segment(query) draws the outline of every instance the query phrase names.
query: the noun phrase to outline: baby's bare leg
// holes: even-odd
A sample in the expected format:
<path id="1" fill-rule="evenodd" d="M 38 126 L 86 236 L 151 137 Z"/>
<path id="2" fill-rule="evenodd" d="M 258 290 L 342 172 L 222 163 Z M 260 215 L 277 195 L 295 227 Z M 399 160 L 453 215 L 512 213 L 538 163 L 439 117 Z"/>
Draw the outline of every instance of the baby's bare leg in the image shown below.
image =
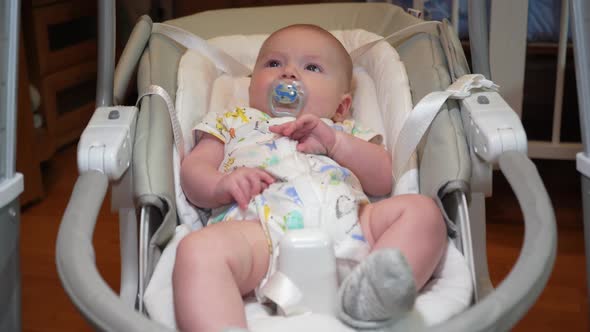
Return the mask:
<path id="1" fill-rule="evenodd" d="M 371 246 L 371 254 L 356 267 L 343 281 L 340 288 L 340 318 L 348 324 L 358 329 L 376 331 L 387 330 L 391 324 L 405 316 L 413 307 L 417 289 L 420 289 L 429 278 L 440 258 L 446 243 L 446 228 L 437 206 L 432 200 L 423 196 L 415 195 L 407 195 L 381 201 L 377 203 L 362 207 L 359 217 L 364 236 Z"/>
<path id="2" fill-rule="evenodd" d="M 242 296 L 253 290 L 265 275 L 268 267 L 269 255 L 266 237 L 258 221 L 230 221 L 214 224 L 191 234 L 182 240 L 177 249 L 173 278 L 174 305 L 177 324 L 181 331 L 219 331 L 228 327 L 247 327 Z"/>
<path id="3" fill-rule="evenodd" d="M 438 207 L 431 198 L 421 195 L 400 195 L 365 206 L 362 210 L 360 216 L 361 226 L 365 237 L 368 241 L 373 251 L 383 248 L 397 248 L 402 252 L 411 268 L 413 273 L 417 289 L 421 289 L 428 280 L 436 267 L 446 247 L 447 236 L 445 223 Z"/>

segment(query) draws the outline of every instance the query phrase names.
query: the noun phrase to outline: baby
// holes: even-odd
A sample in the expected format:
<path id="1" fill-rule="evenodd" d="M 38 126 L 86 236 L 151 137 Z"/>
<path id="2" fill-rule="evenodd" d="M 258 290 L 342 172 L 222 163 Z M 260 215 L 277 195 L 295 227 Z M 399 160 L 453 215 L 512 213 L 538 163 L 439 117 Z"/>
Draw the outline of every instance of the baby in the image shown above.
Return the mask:
<path id="1" fill-rule="evenodd" d="M 181 330 L 202 331 L 220 331 L 229 327 L 247 328 L 242 296 L 258 289 L 274 273 L 278 243 L 287 230 L 307 227 L 320 228 L 331 236 L 338 263 L 355 266 L 340 284 L 339 317 L 355 328 L 378 328 L 391 323 L 412 308 L 416 293 L 431 276 L 446 246 L 446 227 L 439 209 L 432 199 L 419 195 L 400 195 L 371 204 L 365 195 L 384 196 L 392 191 L 392 162 L 378 135 L 357 125 L 350 119 L 352 67 L 350 56 L 338 40 L 325 30 L 311 25 L 293 25 L 274 32 L 262 45 L 253 72 L 249 89 L 250 107 L 236 108 L 223 114 L 209 113 L 197 127 L 198 143 L 181 164 L 181 184 L 187 198 L 196 206 L 214 209 L 206 227 L 184 238 L 178 246 L 173 276 L 174 301 L 177 324 Z M 267 94 L 273 81 L 280 78 L 300 80 L 306 88 L 306 101 L 298 117 L 272 117 Z"/>

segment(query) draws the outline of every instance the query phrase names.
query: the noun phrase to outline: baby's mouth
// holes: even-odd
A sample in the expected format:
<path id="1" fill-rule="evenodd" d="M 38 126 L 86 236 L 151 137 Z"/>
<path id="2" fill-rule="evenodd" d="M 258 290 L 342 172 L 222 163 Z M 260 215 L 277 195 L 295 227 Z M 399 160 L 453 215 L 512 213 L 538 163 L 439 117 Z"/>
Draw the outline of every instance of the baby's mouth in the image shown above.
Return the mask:
<path id="1" fill-rule="evenodd" d="M 297 113 L 296 115 L 297 111 L 296 108 L 285 107 L 277 106 L 279 107 L 275 107 L 275 113 L 280 115 L 283 116 L 291 116 L 296 117 Z"/>
<path id="2" fill-rule="evenodd" d="M 301 82 L 296 80 L 284 79 L 280 79 L 272 82 L 269 88 L 268 100 L 271 111 L 276 116 L 296 116 L 300 111 L 305 101 L 305 91 Z"/>

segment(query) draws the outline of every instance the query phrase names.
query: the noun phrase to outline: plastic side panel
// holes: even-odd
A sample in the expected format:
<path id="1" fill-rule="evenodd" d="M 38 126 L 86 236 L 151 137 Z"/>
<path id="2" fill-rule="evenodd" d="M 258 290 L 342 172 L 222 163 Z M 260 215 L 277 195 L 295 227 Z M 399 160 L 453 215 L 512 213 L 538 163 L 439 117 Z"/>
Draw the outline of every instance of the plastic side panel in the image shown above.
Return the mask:
<path id="1" fill-rule="evenodd" d="M 494 290 L 494 289 L 490 279 L 487 261 L 487 257 L 485 211 L 485 195 L 481 193 L 472 193 L 472 199 L 469 208 L 470 224 L 473 252 L 473 256 L 476 290 L 476 299 L 478 302 Z"/>
<path id="2" fill-rule="evenodd" d="M 451 123 L 452 138 L 451 139 L 452 144 L 454 143 L 455 148 L 454 150 L 457 154 L 457 171 L 455 179 L 452 180 L 439 191 L 439 195 L 444 195 L 453 190 L 458 185 L 460 185 L 464 192 L 469 196 L 469 184 L 471 177 L 471 159 L 467 142 L 467 138 L 461 117 L 461 111 L 459 105 L 454 101 L 450 101 L 446 103 L 452 106 L 449 111 L 449 115 Z"/>
<path id="3" fill-rule="evenodd" d="M 115 29 L 116 31 L 115 20 L 116 13 L 115 6 L 115 1 L 98 1 L 98 55 L 97 72 L 96 107 L 107 106 L 113 106 L 113 78 L 115 66 Z"/>
<path id="4" fill-rule="evenodd" d="M 0 331 L 21 331 L 21 288 L 20 277 L 19 254 L 19 201 L 16 199 L 7 205 L 0 208 Z"/>
<path id="5" fill-rule="evenodd" d="M 453 80 L 470 73 L 469 66 L 462 47 L 461 43 L 456 34 L 454 30 L 447 20 L 444 20 L 441 29 L 441 37 L 443 38 L 444 44 L 445 50 L 446 48 L 447 59 L 451 58 L 450 65 L 450 69 Z"/>
<path id="6" fill-rule="evenodd" d="M 217 36 L 240 34 L 254 34 L 267 33 L 288 25 L 298 23 L 309 23 L 319 25 L 327 29 L 344 29 L 361 28 L 382 35 L 387 35 L 402 28 L 421 21 L 405 13 L 400 7 L 382 3 L 342 3 L 338 4 L 322 4 L 300 5 L 269 7 L 243 8 L 207 11 L 168 22 L 197 34 L 205 39 Z M 256 17 L 256 20 L 244 19 L 248 17 Z"/>
<path id="7" fill-rule="evenodd" d="M 572 32 L 574 44 L 574 56 L 576 72 L 576 77 L 581 131 L 584 150 L 577 155 L 577 168 L 582 174 L 582 196 L 586 260 L 587 284 L 587 291 L 590 292 L 590 178 L 590 166 L 587 158 L 590 157 L 590 46 L 589 42 L 590 36 L 590 4 L 585 0 L 572 0 L 570 8 L 570 15 L 572 18 Z"/>
<path id="8" fill-rule="evenodd" d="M 462 191 L 466 193 L 469 199 L 468 181 L 471 177 L 471 158 L 468 147 L 466 136 L 462 121 L 461 109 L 457 102 L 450 101 L 446 103 L 449 107 L 449 113 L 452 129 L 455 135 L 456 150 L 458 159 L 457 163 L 459 171 L 457 178 L 458 181 L 451 181 L 446 185 L 442 189 L 439 193 L 440 196 L 446 195 L 456 189 L 457 185 L 464 186 Z M 469 67 L 461 44 L 454 30 L 445 19 L 441 27 L 441 39 L 448 65 L 450 75 L 453 81 L 462 76 L 470 73 Z"/>
<path id="9" fill-rule="evenodd" d="M 17 105 L 16 93 L 17 89 L 18 65 L 18 50 L 20 18 L 20 1 L 2 1 L 0 4 L 0 14 L 2 17 L 0 24 L 0 132 L 0 184 L 6 178 L 11 179 L 14 175 L 15 171 L 16 149 L 16 137 Z"/>
<path id="10" fill-rule="evenodd" d="M 464 193 L 459 191 L 455 191 L 447 195 L 443 199 L 443 203 L 447 212 L 451 220 L 455 221 L 458 227 L 458 231 L 457 236 L 453 239 L 458 248 L 462 251 L 466 259 L 472 274 L 472 279 L 475 286 L 475 301 L 477 302 L 494 290 L 490 280 L 487 262 L 486 245 L 485 218 L 485 198 L 483 194 L 479 193 L 473 193 L 471 203 L 467 204 Z"/>
<path id="11" fill-rule="evenodd" d="M 581 175 L 582 191 L 582 202 L 584 221 L 584 238 L 586 258 L 586 279 L 587 291 L 590 295 L 590 229 L 589 225 L 590 219 L 590 178 L 586 177 L 585 175 Z"/>
<path id="12" fill-rule="evenodd" d="M 581 139 L 584 146 L 584 153 L 587 157 L 590 156 L 590 61 L 590 2 L 583 0 L 572 0 L 570 8 L 570 14 L 572 18 L 572 32 L 574 43 L 574 56 L 577 81 L 577 88 L 580 117 L 581 133 Z"/>
<path id="13" fill-rule="evenodd" d="M 159 230 L 166 230 L 166 227 L 160 228 L 163 219 L 160 210 L 148 205 L 143 207 L 141 210 L 140 219 L 140 224 L 139 243 L 140 247 L 139 254 L 139 263 L 138 308 L 140 312 L 144 312 L 144 302 L 143 304 L 145 289 L 150 280 L 157 262 L 158 262 L 161 255 L 161 251 L 153 239 L 155 238 Z"/>
<path id="14" fill-rule="evenodd" d="M 470 171 L 468 159 L 464 157 L 466 149 L 465 138 L 457 114 L 456 103 L 449 102 L 443 106 L 445 110 L 441 111 L 433 123 L 427 137 L 423 140 L 419 155 L 420 159 L 420 192 L 435 197 L 439 194 L 439 190 L 451 181 L 468 182 Z M 407 69 L 412 91 L 412 96 L 414 104 L 431 91 L 444 90 L 451 82 L 443 52 L 437 37 L 427 34 L 418 34 L 396 47 Z M 449 106 L 453 108 L 449 112 Z"/>
<path id="15" fill-rule="evenodd" d="M 126 92 L 130 81 L 135 71 L 135 69 L 146 46 L 151 33 L 152 23 L 151 19 L 146 16 L 142 16 L 135 26 L 119 59 L 114 75 L 114 96 L 116 106 L 120 103 L 124 102 Z"/>
<path id="16" fill-rule="evenodd" d="M 474 73 L 480 73 L 489 78 L 491 77 L 490 71 L 489 46 L 489 22 L 486 0 L 474 0 L 468 2 L 468 12 L 469 38 L 472 42 L 470 44 L 470 50 Z"/>
<path id="17" fill-rule="evenodd" d="M 139 201 L 140 205 L 153 205 L 160 209 L 164 217 L 163 224 L 157 232 L 153 240 L 156 245 L 163 245 L 173 235 L 176 219 L 172 164 L 173 135 L 168 111 L 164 102 L 159 96 L 147 96 L 142 99 L 136 132 L 133 161 L 135 194 Z M 141 58 L 138 76 L 138 90 L 140 94 L 151 84 L 155 84 L 165 88 L 173 100 L 176 94 L 176 78 L 178 62 L 185 49 L 159 35 L 153 35 L 150 40 L 149 48 Z"/>

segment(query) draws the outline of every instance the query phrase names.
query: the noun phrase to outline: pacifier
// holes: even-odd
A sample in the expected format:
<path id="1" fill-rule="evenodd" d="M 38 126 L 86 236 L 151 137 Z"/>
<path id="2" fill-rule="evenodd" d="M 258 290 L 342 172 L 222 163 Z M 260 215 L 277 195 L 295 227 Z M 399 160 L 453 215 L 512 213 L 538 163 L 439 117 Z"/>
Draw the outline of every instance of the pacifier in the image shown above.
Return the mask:
<path id="1" fill-rule="evenodd" d="M 296 117 L 303 107 L 306 100 L 306 93 L 302 82 L 297 80 L 287 79 L 278 79 L 273 81 L 270 87 L 268 95 L 268 101 L 271 112 L 275 116 L 291 116 Z"/>

